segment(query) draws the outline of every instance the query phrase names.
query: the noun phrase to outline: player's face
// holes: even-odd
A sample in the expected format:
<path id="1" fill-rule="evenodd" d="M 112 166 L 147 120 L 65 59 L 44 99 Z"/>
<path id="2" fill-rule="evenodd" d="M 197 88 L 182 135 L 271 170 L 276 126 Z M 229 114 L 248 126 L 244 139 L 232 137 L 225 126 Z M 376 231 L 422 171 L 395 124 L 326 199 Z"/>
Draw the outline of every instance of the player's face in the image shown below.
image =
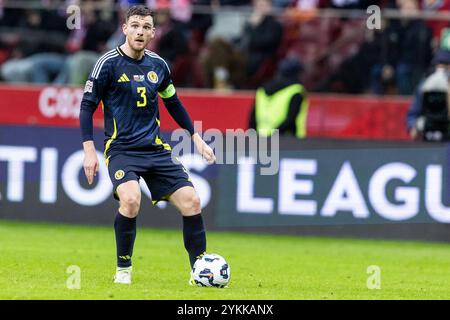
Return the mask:
<path id="1" fill-rule="evenodd" d="M 127 23 L 123 25 L 123 32 L 125 35 L 128 43 L 131 48 L 136 51 L 141 51 L 145 49 L 151 39 L 153 39 L 155 34 L 155 30 L 153 22 L 153 18 L 150 16 L 140 16 L 136 15 L 130 17 Z"/>

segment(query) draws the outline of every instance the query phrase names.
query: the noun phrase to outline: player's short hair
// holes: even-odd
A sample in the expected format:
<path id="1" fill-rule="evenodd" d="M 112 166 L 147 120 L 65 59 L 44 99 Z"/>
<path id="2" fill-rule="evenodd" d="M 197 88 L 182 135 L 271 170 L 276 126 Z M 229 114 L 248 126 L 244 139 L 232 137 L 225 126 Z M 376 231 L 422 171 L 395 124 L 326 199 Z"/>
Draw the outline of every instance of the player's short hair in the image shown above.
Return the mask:
<path id="1" fill-rule="evenodd" d="M 135 16 L 135 15 L 144 17 L 149 16 L 151 16 L 153 19 L 153 12 L 147 7 L 143 5 L 134 5 L 129 8 L 126 13 L 126 22 L 128 22 L 128 21 L 131 16 Z"/>

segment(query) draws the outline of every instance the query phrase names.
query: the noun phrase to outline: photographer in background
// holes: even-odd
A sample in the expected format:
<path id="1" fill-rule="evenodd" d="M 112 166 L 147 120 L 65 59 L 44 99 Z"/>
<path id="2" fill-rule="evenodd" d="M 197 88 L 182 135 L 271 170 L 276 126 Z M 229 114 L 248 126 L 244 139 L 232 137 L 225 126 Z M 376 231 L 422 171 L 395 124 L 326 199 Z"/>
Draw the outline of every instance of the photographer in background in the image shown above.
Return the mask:
<path id="1" fill-rule="evenodd" d="M 449 94 L 450 64 L 450 51 L 439 49 L 436 53 L 432 62 L 435 67 L 434 72 L 421 82 L 417 90 L 412 103 L 407 114 L 407 125 L 411 138 L 415 140 L 434 141 L 443 141 L 450 140 L 450 133 L 449 129 L 450 123 L 449 111 L 450 107 Z"/>

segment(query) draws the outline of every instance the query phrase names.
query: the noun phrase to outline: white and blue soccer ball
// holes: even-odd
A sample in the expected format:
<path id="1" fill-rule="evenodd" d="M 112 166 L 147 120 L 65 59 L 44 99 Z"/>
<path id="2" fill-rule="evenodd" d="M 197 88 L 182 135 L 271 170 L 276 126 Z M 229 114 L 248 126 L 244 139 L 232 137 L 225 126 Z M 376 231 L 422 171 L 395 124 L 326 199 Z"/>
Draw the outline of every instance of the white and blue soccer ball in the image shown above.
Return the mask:
<path id="1" fill-rule="evenodd" d="M 217 254 L 205 254 L 201 256 L 201 258 L 197 259 L 193 267 L 192 275 L 195 282 L 198 286 L 223 288 L 226 287 L 230 280 L 230 266 L 225 259 L 221 256 Z"/>

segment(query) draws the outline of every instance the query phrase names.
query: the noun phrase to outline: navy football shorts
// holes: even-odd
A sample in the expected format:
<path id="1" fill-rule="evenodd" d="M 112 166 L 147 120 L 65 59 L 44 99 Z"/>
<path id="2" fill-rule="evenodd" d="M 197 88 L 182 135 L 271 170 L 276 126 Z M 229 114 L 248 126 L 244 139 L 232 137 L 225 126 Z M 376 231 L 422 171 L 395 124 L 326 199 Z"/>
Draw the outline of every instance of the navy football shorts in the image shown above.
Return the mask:
<path id="1" fill-rule="evenodd" d="M 113 185 L 113 190 L 114 198 L 119 200 L 116 190 L 119 185 L 125 182 L 133 180 L 138 181 L 143 178 L 151 192 L 153 205 L 162 200 L 167 201 L 169 196 L 181 187 L 188 186 L 194 187 L 185 168 L 179 161 L 172 162 L 171 151 L 167 150 L 159 151 L 108 151 L 109 158 L 108 167 L 109 175 Z"/>

